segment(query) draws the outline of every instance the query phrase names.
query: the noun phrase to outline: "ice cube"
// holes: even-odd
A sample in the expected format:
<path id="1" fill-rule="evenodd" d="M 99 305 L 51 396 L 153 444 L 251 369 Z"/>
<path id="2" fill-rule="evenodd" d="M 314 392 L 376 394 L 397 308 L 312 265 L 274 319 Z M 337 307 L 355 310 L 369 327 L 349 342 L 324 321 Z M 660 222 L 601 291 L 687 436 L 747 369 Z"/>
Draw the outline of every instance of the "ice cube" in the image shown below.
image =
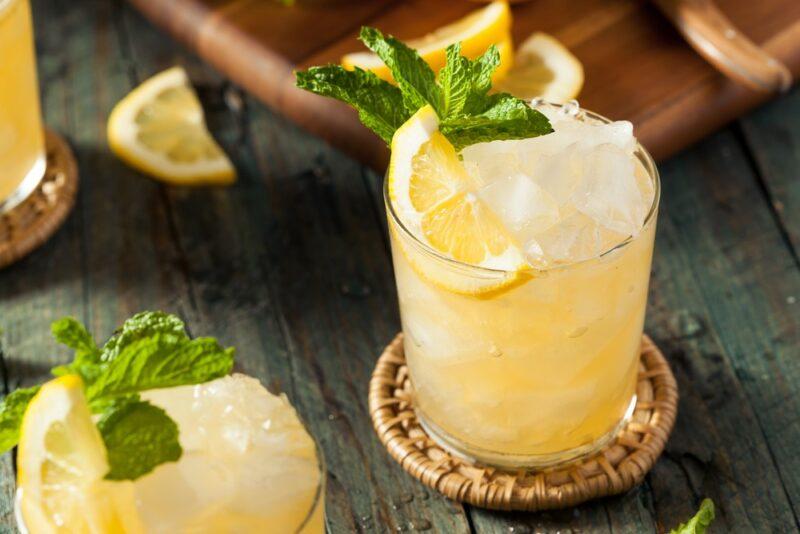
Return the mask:
<path id="1" fill-rule="evenodd" d="M 559 207 L 564 208 L 570 201 L 574 193 L 584 178 L 585 173 L 580 148 L 576 142 L 564 148 L 560 153 L 543 156 L 534 162 L 530 159 L 531 165 L 526 170 L 529 176 L 545 191 L 552 197 Z M 567 214 L 562 213 L 562 217 Z"/>
<path id="2" fill-rule="evenodd" d="M 478 193 L 479 198 L 496 214 L 504 225 L 519 241 L 524 243 L 531 235 L 542 232 L 557 222 L 559 218 L 559 209 L 557 204 L 550 194 L 531 179 L 523 174 L 517 174 L 497 180 L 482 188 Z"/>
<path id="3" fill-rule="evenodd" d="M 466 147 L 462 152 L 463 159 L 466 167 L 478 170 L 479 182 L 484 185 L 519 172 L 519 159 L 514 141 L 495 141 L 486 143 L 480 143 Z M 475 172 L 470 170 L 471 175 Z"/>
<path id="4" fill-rule="evenodd" d="M 532 267 L 542 269 L 589 259 L 596 257 L 612 248 L 624 240 L 624 236 L 602 227 L 595 221 L 581 212 L 576 212 L 527 242 L 524 248 L 527 260 Z"/>
<path id="5" fill-rule="evenodd" d="M 626 236 L 637 234 L 641 226 L 646 208 L 635 175 L 635 164 L 630 155 L 623 149 L 611 143 L 605 143 L 584 152 L 581 156 L 584 177 L 572 195 L 572 202 L 578 210 L 592 218 L 599 224 L 607 229 Z"/>

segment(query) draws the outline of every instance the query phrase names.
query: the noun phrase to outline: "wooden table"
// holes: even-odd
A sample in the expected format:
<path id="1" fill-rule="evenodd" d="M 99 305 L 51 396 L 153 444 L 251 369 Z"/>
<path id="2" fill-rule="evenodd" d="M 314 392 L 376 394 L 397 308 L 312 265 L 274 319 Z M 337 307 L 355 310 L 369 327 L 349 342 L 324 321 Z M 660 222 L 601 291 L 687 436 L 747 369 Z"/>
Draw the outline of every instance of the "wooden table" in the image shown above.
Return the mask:
<path id="1" fill-rule="evenodd" d="M 69 357 L 49 336 L 50 321 L 68 314 L 82 319 L 102 338 L 124 319 L 142 309 L 163 309 L 183 315 L 193 332 L 213 335 L 238 348 L 238 368 L 260 378 L 275 391 L 286 391 L 323 446 L 328 465 L 327 518 L 330 533 L 425 530 L 433 532 L 642 532 L 667 530 L 692 514 L 701 497 L 710 496 L 719 506 L 715 531 L 770 532 L 797 531 L 800 510 L 800 156 L 800 90 L 756 112 L 661 165 L 664 190 L 655 257 L 647 329 L 668 356 L 681 387 L 680 415 L 668 449 L 644 484 L 625 495 L 554 513 L 528 514 L 492 513 L 447 501 L 407 476 L 389 457 L 373 434 L 366 404 L 368 379 L 378 353 L 400 328 L 378 176 L 291 125 L 221 79 L 118 0 L 34 0 L 42 94 L 47 124 L 68 136 L 78 155 L 82 184 L 76 209 L 54 239 L 27 259 L 0 273 L 0 323 L 5 357 L 0 366 L 6 391 L 45 379 L 49 368 Z M 198 84 L 212 127 L 240 169 L 240 182 L 228 189 L 187 190 L 162 186 L 126 167 L 110 154 L 105 139 L 105 122 L 112 105 L 142 79 L 177 62 L 187 65 Z M 12 503 L 13 483 L 12 455 L 0 461 L 0 532 L 13 531 Z"/>

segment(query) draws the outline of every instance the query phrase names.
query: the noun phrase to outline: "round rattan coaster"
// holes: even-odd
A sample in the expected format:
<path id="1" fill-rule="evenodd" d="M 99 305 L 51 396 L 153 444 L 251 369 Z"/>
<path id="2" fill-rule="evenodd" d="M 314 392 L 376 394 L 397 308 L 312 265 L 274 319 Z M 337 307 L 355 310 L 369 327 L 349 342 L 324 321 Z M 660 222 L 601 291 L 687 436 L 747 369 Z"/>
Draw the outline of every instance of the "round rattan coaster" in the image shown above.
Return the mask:
<path id="1" fill-rule="evenodd" d="M 488 509 L 534 511 L 570 507 L 591 499 L 622 493 L 641 482 L 663 450 L 674 423 L 677 411 L 678 394 L 676 381 L 662 353 L 647 336 L 643 337 L 637 392 L 637 401 L 632 417 L 611 443 L 598 452 L 570 463 L 543 470 L 523 470 L 512 472 L 477 465 L 453 455 L 430 439 L 418 422 L 413 407 L 413 392 L 406 365 L 400 333 L 385 350 L 378 361 L 370 382 L 369 406 L 375 430 L 391 455 L 405 470 L 428 486 L 452 499 Z"/>
<path id="2" fill-rule="evenodd" d="M 0 269 L 19 260 L 47 241 L 62 224 L 73 207 L 78 187 L 78 173 L 74 156 L 69 146 L 61 136 L 50 130 L 46 130 L 46 139 L 47 165 L 44 176 L 38 186 L 25 200 L 10 211 L 0 215 Z"/>

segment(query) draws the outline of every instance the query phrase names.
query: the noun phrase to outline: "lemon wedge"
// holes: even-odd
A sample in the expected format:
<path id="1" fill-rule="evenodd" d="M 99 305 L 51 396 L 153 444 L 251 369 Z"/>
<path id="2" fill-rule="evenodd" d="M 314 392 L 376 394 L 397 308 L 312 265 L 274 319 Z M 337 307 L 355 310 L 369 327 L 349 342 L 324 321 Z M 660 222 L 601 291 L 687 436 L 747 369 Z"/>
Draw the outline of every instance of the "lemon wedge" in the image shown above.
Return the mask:
<path id="1" fill-rule="evenodd" d="M 137 533 L 143 531 L 136 510 L 132 484 L 124 482 L 110 482 L 103 479 L 108 470 L 105 445 L 91 418 L 80 377 L 69 375 L 52 380 L 44 385 L 28 406 L 22 423 L 18 454 L 18 501 L 21 518 L 27 531 L 33 533 Z"/>
<path id="2" fill-rule="evenodd" d="M 537 32 L 533 34 L 522 43 L 515 56 L 513 67 L 507 71 L 506 75 L 496 83 L 494 89 L 501 92 L 508 92 L 522 99 L 529 100 L 535 97 L 540 97 L 549 102 L 562 103 L 574 98 L 579 94 L 584 82 L 584 72 L 582 64 L 563 44 L 553 37 L 544 33 Z"/>
<path id="3" fill-rule="evenodd" d="M 207 129 L 201 104 L 189 82 L 186 72 L 180 67 L 173 67 L 148 79 L 130 93 L 115 106 L 108 120 L 108 141 L 113 152 L 124 161 L 133 167 L 165 182 L 177 185 L 220 185 L 232 183 L 236 176 L 234 167 Z"/>
<path id="4" fill-rule="evenodd" d="M 505 290 L 530 277 L 522 271 L 528 267 L 518 246 L 496 216 L 475 194 L 480 185 L 466 170 L 452 145 L 438 129 L 438 117 L 430 105 L 421 109 L 396 131 L 392 143 L 392 153 L 388 174 L 389 199 L 395 212 L 409 232 L 439 253 L 441 257 L 461 263 L 485 268 L 479 276 L 459 274 L 447 265 L 447 260 L 433 257 L 413 244 L 413 240 L 403 235 L 395 235 L 404 253 L 420 276 L 449 291 L 476 296 L 492 296 L 500 290 Z"/>
<path id="5" fill-rule="evenodd" d="M 416 49 L 422 58 L 437 72 L 445 64 L 446 58 L 445 51 L 446 47 L 460 41 L 462 45 L 461 54 L 473 60 L 482 54 L 493 44 L 497 44 L 500 55 L 500 64 L 493 77 L 494 80 L 500 80 L 512 65 L 514 52 L 510 32 L 512 19 L 508 4 L 504 1 L 495 1 L 457 21 L 442 27 L 423 37 L 406 42 L 409 47 Z M 344 67 L 351 70 L 356 67 L 374 72 L 377 76 L 388 81 L 394 81 L 390 71 L 376 54 L 369 52 L 359 52 L 345 55 L 340 62 Z"/>

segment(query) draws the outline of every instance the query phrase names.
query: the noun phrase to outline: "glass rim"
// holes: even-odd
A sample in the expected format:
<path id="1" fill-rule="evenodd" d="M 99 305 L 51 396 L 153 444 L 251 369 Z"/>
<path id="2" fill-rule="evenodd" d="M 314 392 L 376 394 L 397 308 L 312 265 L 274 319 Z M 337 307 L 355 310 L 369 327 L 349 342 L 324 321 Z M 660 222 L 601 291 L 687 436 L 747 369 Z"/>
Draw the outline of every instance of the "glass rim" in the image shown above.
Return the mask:
<path id="1" fill-rule="evenodd" d="M 522 272 L 531 272 L 542 273 L 572 268 L 604 257 L 628 246 L 642 235 L 642 230 L 652 224 L 655 218 L 660 204 L 661 186 L 660 175 L 654 160 L 651 155 L 637 139 L 634 155 L 644 167 L 654 186 L 654 195 L 649 209 L 641 225 L 640 231 L 636 236 L 631 235 L 615 245 L 600 253 L 587 258 L 542 268 L 537 268 L 530 265 L 520 270 L 510 270 L 486 267 L 460 261 L 446 255 L 420 239 L 403 223 L 396 211 L 389 196 L 388 179 L 384 178 L 383 193 L 385 206 L 391 220 L 422 252 L 454 267 L 491 275 L 507 275 Z M 580 108 L 578 113 L 582 116 L 607 124 L 615 122 L 602 115 Z M 559 104 L 546 102 L 545 105 L 563 108 L 568 104 Z"/>

